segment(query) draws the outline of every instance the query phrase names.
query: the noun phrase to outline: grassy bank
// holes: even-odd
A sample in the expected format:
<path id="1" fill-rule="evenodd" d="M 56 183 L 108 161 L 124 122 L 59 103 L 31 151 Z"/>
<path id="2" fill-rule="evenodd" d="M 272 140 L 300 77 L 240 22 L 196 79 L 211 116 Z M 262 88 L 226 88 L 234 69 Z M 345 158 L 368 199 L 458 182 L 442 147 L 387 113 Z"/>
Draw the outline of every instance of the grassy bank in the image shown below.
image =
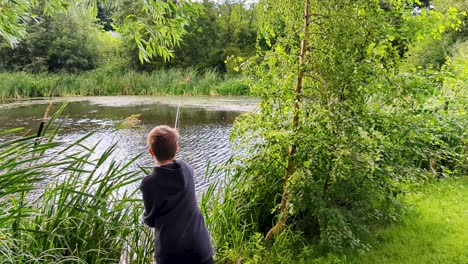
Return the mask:
<path id="1" fill-rule="evenodd" d="M 0 73 L 0 99 L 32 97 L 69 96 L 95 96 L 118 95 L 165 95 L 169 94 L 174 95 L 248 95 L 249 89 L 240 77 L 229 77 L 223 76 L 213 71 L 207 71 L 200 73 L 192 69 L 169 69 L 156 71 L 151 73 L 130 71 L 121 73 L 103 70 L 97 70 L 83 73 L 78 75 L 72 74 L 33 74 L 21 72 L 8 72 Z"/>
<path id="2" fill-rule="evenodd" d="M 405 198 L 412 209 L 405 218 L 403 223 L 381 230 L 377 233 L 376 238 L 372 243 L 374 247 L 370 251 L 360 255 L 349 255 L 342 263 L 448 263 L 457 264 L 468 263 L 468 177 L 464 177 L 458 180 L 450 179 L 442 182 L 428 183 Z"/>
<path id="3" fill-rule="evenodd" d="M 426 183 L 403 198 L 409 209 L 404 215 L 403 221 L 388 227 L 377 229 L 374 237 L 368 239 L 369 249 L 363 251 L 347 250 L 342 254 L 334 254 L 324 253 L 317 244 L 312 243 L 301 240 L 301 236 L 290 231 L 283 232 L 273 243 L 264 243 L 262 235 L 258 234 L 250 236 L 245 232 L 246 223 L 236 222 L 231 225 L 218 225 L 212 222 L 223 222 L 223 216 L 235 220 L 236 218 L 219 211 L 213 210 L 210 221 L 215 227 L 224 226 L 226 230 L 211 230 L 217 235 L 213 238 L 218 241 L 231 241 L 231 243 L 222 243 L 218 249 L 218 263 L 279 263 L 349 264 L 402 263 L 452 263 L 456 264 L 468 263 L 468 209 L 468 176 L 457 179 Z M 229 240 L 221 236 L 230 236 Z M 236 212 L 226 212 L 231 214 Z"/>

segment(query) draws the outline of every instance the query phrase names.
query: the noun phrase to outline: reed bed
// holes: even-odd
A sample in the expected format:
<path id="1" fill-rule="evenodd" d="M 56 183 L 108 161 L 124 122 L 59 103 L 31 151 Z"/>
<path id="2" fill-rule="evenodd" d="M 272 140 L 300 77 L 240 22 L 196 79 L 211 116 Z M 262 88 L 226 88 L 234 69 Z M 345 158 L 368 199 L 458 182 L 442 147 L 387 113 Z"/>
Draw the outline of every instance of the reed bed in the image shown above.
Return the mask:
<path id="1" fill-rule="evenodd" d="M 130 71 L 124 72 L 108 71 L 99 69 L 77 75 L 61 73 L 51 74 L 33 74 L 22 72 L 8 72 L 0 73 L 0 99 L 33 97 L 74 96 L 98 96 L 121 95 L 245 95 L 249 94 L 249 88 L 241 77 L 229 77 L 221 75 L 211 69 L 200 73 L 193 69 L 163 69 L 149 73 Z"/>
<path id="2" fill-rule="evenodd" d="M 26 136 L 0 144 L 0 206 L 4 209 L 0 216 L 0 263 L 151 263 L 154 252 L 150 230 L 140 221 L 140 216 L 143 211 L 142 203 L 137 194 L 137 183 L 146 172 L 142 169 L 128 169 L 138 157 L 131 158 L 125 163 L 118 163 L 113 159 L 116 149 L 114 144 L 99 155 L 95 154 L 100 145 L 88 146 L 83 143 L 89 134 L 74 142 L 68 143 L 56 143 L 54 139 L 61 125 L 48 125 L 40 137 Z M 21 132 L 21 128 L 0 132 L 1 135 Z M 61 113 L 57 113 L 52 117 L 53 121 Z"/>

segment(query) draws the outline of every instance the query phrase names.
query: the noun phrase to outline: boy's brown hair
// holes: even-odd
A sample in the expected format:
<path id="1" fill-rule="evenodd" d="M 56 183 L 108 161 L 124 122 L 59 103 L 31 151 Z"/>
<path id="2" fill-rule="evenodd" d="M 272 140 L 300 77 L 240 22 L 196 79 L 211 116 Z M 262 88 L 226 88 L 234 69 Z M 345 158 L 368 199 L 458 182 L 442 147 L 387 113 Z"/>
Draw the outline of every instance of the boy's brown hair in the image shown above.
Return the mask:
<path id="1" fill-rule="evenodd" d="M 161 126 L 157 126 L 150 131 L 147 137 L 147 142 L 148 146 L 152 151 L 155 158 L 159 161 L 173 160 L 177 151 L 179 136 L 178 130 L 172 128 L 168 126 L 163 125 Z"/>

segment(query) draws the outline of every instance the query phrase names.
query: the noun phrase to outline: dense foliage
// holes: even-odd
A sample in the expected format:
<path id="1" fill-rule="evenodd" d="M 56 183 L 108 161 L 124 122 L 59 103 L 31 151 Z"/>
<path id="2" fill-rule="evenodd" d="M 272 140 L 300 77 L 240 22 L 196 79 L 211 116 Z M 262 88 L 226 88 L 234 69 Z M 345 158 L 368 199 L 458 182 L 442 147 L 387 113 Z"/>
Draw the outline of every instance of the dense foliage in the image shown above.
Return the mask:
<path id="1" fill-rule="evenodd" d="M 199 12 L 186 28 L 186 32 L 179 46 L 174 49 L 174 57 L 169 61 L 156 59 L 144 62 L 142 65 L 135 55 L 138 53 L 138 48 L 135 44 L 132 37 L 123 39 L 123 48 L 126 60 L 128 64 L 131 68 L 148 71 L 163 67 L 191 67 L 199 69 L 213 68 L 221 72 L 232 71 L 226 64 L 226 59 L 230 56 L 251 56 L 255 50 L 257 22 L 255 4 L 248 6 L 245 1 L 221 1 L 217 2 L 205 0 L 197 4 Z M 119 4 L 116 2 L 114 20 L 119 21 L 126 17 L 130 5 Z"/>
<path id="2" fill-rule="evenodd" d="M 198 16 L 196 21 L 187 27 L 187 33 L 180 47 L 176 48 L 175 53 L 175 58 L 173 65 L 181 67 L 194 66 L 202 68 L 215 68 L 223 72 L 228 71 L 232 73 L 234 66 L 225 61 L 229 58 L 236 57 L 249 57 L 254 54 L 257 35 L 257 21 L 258 11 L 252 2 L 248 7 L 245 1 L 226 1 L 219 3 L 212 2 L 205 0 L 203 3 L 203 13 Z"/>
<path id="3" fill-rule="evenodd" d="M 26 24 L 34 18 L 33 9 L 39 5 L 38 1 L 22 0 L 17 1 L 2 1 L 0 4 L 0 38 L 6 41 L 9 46 L 14 46 L 18 43 L 20 39 L 26 35 Z M 69 5 L 66 1 L 60 0 L 48 0 L 40 2 L 40 6 L 44 13 L 54 13 L 65 9 Z"/>
<path id="4" fill-rule="evenodd" d="M 106 68 L 114 71 L 139 70 L 149 71 L 169 67 L 189 67 L 202 70 L 215 69 L 220 72 L 232 71 L 233 66 L 226 66 L 226 60 L 229 56 L 234 57 L 240 56 L 249 57 L 255 52 L 257 22 L 257 15 L 254 3 L 249 5 L 244 1 L 226 1 L 218 3 L 207 1 L 192 3 L 178 0 L 177 5 L 171 1 L 96 1 L 80 1 L 63 2 L 63 8 L 56 8 L 44 13 L 46 6 L 34 4 L 26 0 L 22 9 L 28 19 L 18 21 L 16 33 L 17 37 L 12 42 L 11 36 L 4 34 L 0 41 L 0 71 L 55 72 L 66 72 L 77 73 L 98 68 Z M 9 20 L 18 15 L 19 10 L 13 9 Z"/>
<path id="5" fill-rule="evenodd" d="M 426 10 L 420 15 L 413 15 L 404 1 L 267 1 L 258 3 L 266 11 L 260 21 L 260 33 L 271 45 L 271 50 L 263 52 L 251 60 L 245 70 L 260 80 L 252 82 L 252 93 L 263 98 L 259 112 L 246 114 L 235 125 L 233 140 L 242 151 L 233 165 L 232 182 L 223 193 L 224 202 L 214 201 L 212 216 L 219 220 L 212 223 L 224 256 L 234 262 L 238 258 L 232 251 L 237 253 L 244 243 L 253 243 L 252 247 L 259 247 L 257 236 L 279 236 L 277 241 L 286 241 L 290 229 L 295 234 L 288 239 L 297 242 L 297 233 L 303 239 L 310 241 L 318 240 L 324 249 L 341 250 L 346 248 L 367 249 L 363 235 L 370 233 L 373 227 L 398 220 L 402 208 L 399 197 L 413 183 L 429 178 L 439 178 L 466 174 L 467 162 L 467 91 L 466 72 L 467 62 L 461 52 L 467 45 L 463 22 L 465 14 L 452 7 L 440 12 Z M 416 63 L 410 60 L 427 37 L 432 37 L 434 45 L 440 39 L 455 37 L 452 56 L 445 57 L 440 68 L 429 67 L 430 63 Z"/>
<path id="6" fill-rule="evenodd" d="M 110 46 L 113 40 L 105 32 L 101 32 L 96 26 L 92 15 L 83 8 L 76 8 L 65 14 L 57 14 L 52 17 L 47 17 L 34 22 L 30 22 L 27 38 L 19 43 L 16 47 L 9 47 L 4 43 L 0 51 L 0 69 L 11 71 L 23 71 L 35 73 L 64 71 L 73 73 L 93 69 L 103 64 L 105 57 L 111 55 L 112 49 Z M 107 46 L 102 43 L 109 43 Z"/>
<path id="7" fill-rule="evenodd" d="M 107 71 L 100 69 L 78 74 L 32 74 L 23 72 L 11 73 L 0 73 L 0 99 L 17 99 L 31 97 L 72 96 L 96 96 L 129 95 L 249 95 L 249 88 L 242 77 L 231 77 L 227 78 L 213 70 L 199 71 L 190 68 L 185 69 L 165 69 L 148 72 L 139 72 L 133 71 L 119 72 Z"/>
<path id="8" fill-rule="evenodd" d="M 131 36 L 139 49 L 138 55 L 141 61 L 148 61 L 155 57 L 160 57 L 166 60 L 172 56 L 172 49 L 178 44 L 185 32 L 184 26 L 189 22 L 191 18 L 196 12 L 196 6 L 189 1 L 181 0 L 176 2 L 168 1 L 131 1 L 136 10 L 128 6 L 128 13 L 120 22 L 115 24 L 120 27 L 123 34 Z M 22 37 L 27 36 L 27 28 L 31 26 L 30 22 L 34 22 L 48 16 L 77 9 L 84 9 L 95 17 L 98 15 L 98 6 L 101 11 L 99 14 L 103 14 L 102 3 L 95 0 L 77 0 L 73 1 L 55 0 L 39 1 L 21 0 L 19 1 L 3 1 L 0 5 L 2 11 L 0 14 L 0 36 L 6 43 L 12 47 L 16 46 L 18 42 Z M 56 36 L 51 35 L 52 38 L 60 38 L 60 35 Z M 122 0 L 124 5 L 129 3 Z"/>

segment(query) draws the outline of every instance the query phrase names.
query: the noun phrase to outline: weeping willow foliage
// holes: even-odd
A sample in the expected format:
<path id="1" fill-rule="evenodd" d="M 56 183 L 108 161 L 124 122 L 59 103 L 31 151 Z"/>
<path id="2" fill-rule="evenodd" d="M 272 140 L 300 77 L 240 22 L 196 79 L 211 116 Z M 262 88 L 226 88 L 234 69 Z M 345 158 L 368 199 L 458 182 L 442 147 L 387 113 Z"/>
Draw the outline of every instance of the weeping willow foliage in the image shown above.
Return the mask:
<path id="1" fill-rule="evenodd" d="M 20 0 L 18 1 L 4 1 L 0 2 L 0 21 L 0 38 L 5 40 L 10 46 L 15 46 L 26 33 L 26 25 L 32 18 L 31 10 L 39 4 L 39 1 L 33 0 Z M 44 1 L 41 1 L 41 6 L 43 7 L 43 11 L 47 13 L 57 12 L 66 8 L 69 4 L 63 0 L 48 0 Z"/>
<path id="2" fill-rule="evenodd" d="M 154 57 L 160 57 L 167 61 L 173 56 L 173 48 L 179 45 L 182 37 L 186 32 L 184 28 L 198 10 L 197 6 L 186 0 L 176 1 L 133 1 L 119 0 L 124 5 L 128 12 L 124 14 L 117 21 L 116 25 L 121 33 L 135 41 L 139 50 L 139 57 L 141 62 L 146 61 Z M 77 0 L 73 1 L 57 0 L 48 0 L 44 1 L 30 0 L 20 0 L 16 1 L 0 1 L 0 39 L 4 40 L 12 47 L 16 46 L 21 38 L 25 36 L 28 23 L 39 15 L 66 12 L 70 5 L 77 6 L 96 17 L 97 9 L 97 0 Z"/>

